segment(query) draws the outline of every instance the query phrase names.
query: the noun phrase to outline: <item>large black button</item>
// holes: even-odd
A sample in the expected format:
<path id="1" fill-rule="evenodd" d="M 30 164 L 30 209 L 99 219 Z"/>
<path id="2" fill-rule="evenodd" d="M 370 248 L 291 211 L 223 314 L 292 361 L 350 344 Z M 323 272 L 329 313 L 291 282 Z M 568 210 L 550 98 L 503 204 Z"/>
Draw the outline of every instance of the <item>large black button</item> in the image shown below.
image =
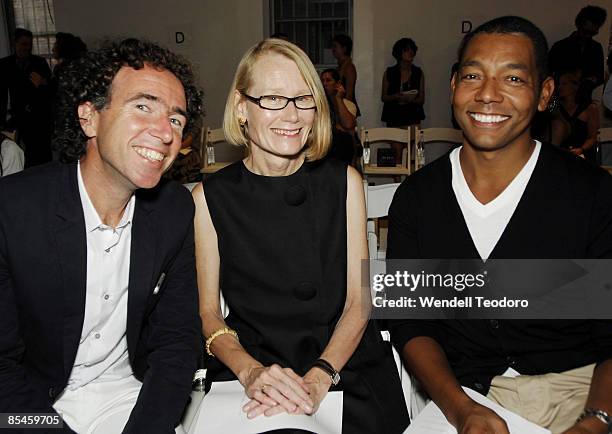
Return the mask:
<path id="1" fill-rule="evenodd" d="M 56 391 L 54 387 L 50 387 L 48 390 L 48 394 L 49 398 L 54 399 L 56 395 Z"/>
<path id="2" fill-rule="evenodd" d="M 507 355 L 506 360 L 509 366 L 515 366 L 517 362 L 516 361 L 513 357 Z"/>
<path id="3" fill-rule="evenodd" d="M 474 384 L 475 389 L 480 391 L 484 389 L 484 387 L 481 383 L 477 382 L 475 383 Z"/>
<path id="4" fill-rule="evenodd" d="M 293 293 L 296 298 L 303 301 L 308 301 L 315 297 L 317 290 L 315 283 L 311 282 L 302 282 L 293 289 Z"/>
<path id="5" fill-rule="evenodd" d="M 284 195 L 284 199 L 286 203 L 292 206 L 298 206 L 306 201 L 307 194 L 306 190 L 303 186 L 299 185 L 295 185 L 290 187 L 285 191 Z"/>
<path id="6" fill-rule="evenodd" d="M 493 329 L 498 329 L 500 325 L 498 320 L 494 319 L 492 320 L 490 320 L 490 324 Z"/>

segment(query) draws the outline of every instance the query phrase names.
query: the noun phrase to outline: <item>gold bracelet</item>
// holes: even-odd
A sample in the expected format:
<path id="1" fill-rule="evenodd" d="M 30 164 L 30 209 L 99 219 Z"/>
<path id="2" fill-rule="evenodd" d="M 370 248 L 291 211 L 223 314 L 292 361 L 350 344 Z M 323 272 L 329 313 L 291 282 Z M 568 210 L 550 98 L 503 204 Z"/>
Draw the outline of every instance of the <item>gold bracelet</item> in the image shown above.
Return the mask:
<path id="1" fill-rule="evenodd" d="M 229 334 L 233 336 L 239 341 L 238 335 L 236 331 L 230 328 L 226 327 L 219 329 L 212 333 L 207 339 L 205 345 L 206 350 L 207 354 L 213 357 L 214 357 L 214 354 L 210 351 L 210 347 L 213 341 L 218 337 L 225 334 Z"/>

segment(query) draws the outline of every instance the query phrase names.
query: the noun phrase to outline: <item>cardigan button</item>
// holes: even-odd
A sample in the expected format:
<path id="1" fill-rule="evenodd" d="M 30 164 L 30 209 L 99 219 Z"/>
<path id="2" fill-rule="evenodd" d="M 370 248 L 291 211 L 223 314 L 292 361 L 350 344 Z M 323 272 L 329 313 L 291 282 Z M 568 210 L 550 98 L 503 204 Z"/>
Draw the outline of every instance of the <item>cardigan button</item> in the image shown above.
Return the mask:
<path id="1" fill-rule="evenodd" d="M 284 193 L 284 199 L 287 204 L 291 206 L 298 206 L 305 202 L 307 198 L 307 191 L 303 186 L 299 185 L 295 185 L 288 188 Z"/>
<path id="2" fill-rule="evenodd" d="M 316 296 L 317 290 L 315 283 L 311 282 L 302 282 L 293 289 L 293 293 L 296 298 L 302 301 L 306 301 L 310 300 Z"/>

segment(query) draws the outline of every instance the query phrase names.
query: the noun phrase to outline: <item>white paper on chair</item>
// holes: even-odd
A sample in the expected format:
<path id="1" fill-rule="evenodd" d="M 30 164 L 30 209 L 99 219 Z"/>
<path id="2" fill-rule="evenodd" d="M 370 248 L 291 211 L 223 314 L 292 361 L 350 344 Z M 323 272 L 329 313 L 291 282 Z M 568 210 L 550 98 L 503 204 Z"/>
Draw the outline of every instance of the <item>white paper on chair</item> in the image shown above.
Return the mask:
<path id="1" fill-rule="evenodd" d="M 457 430 L 449 423 L 437 405 L 431 400 L 412 422 L 404 434 L 457 434 Z M 551 434 L 549 430 L 545 429 L 502 407 L 474 390 L 464 387 L 464 391 L 474 400 L 480 404 L 490 408 L 506 421 L 511 434 Z"/>
<path id="2" fill-rule="evenodd" d="M 253 419 L 248 419 L 242 408 L 248 401 L 242 385 L 238 381 L 214 382 L 209 392 L 202 401 L 202 408 L 192 426 L 189 434 L 253 434 L 273 430 L 287 428 L 300 429 L 320 434 L 337 434 L 342 432 L 342 420 L 343 396 L 342 392 L 329 392 L 321 403 L 318 410 L 313 416 L 305 415 L 291 415 L 284 413 L 270 417 L 260 416 Z"/>

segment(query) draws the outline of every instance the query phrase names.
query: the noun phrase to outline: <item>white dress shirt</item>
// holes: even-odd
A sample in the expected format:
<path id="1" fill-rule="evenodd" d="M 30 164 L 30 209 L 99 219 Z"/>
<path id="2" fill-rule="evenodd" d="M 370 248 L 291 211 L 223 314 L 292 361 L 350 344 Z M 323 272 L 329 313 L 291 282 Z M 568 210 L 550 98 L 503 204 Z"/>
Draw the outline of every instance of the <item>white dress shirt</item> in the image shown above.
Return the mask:
<path id="1" fill-rule="evenodd" d="M 514 212 L 521 198 L 536 165 L 542 144 L 536 140 L 536 145 L 528 161 L 507 187 L 494 199 L 486 204 L 479 202 L 470 189 L 464 176 L 459 158 L 462 147 L 454 149 L 450 155 L 452 170 L 452 187 L 460 207 L 470 234 L 477 250 L 483 260 L 487 260 L 504 231 Z"/>
<path id="2" fill-rule="evenodd" d="M 88 195 L 83 182 L 80 165 L 78 165 L 78 186 L 84 214 L 87 245 L 87 266 L 85 316 L 78 350 L 68 385 L 68 390 L 75 390 L 91 382 L 113 381 L 125 378 L 133 374 L 128 358 L 126 331 L 131 238 L 131 229 L 135 203 L 135 195 L 131 198 L 116 229 L 103 224 Z"/>
<path id="3" fill-rule="evenodd" d="M 15 142 L 7 138 L 8 139 L 3 140 L 0 146 L 0 153 L 2 161 L 2 176 L 5 176 L 22 171 L 24 168 L 24 152 Z"/>

